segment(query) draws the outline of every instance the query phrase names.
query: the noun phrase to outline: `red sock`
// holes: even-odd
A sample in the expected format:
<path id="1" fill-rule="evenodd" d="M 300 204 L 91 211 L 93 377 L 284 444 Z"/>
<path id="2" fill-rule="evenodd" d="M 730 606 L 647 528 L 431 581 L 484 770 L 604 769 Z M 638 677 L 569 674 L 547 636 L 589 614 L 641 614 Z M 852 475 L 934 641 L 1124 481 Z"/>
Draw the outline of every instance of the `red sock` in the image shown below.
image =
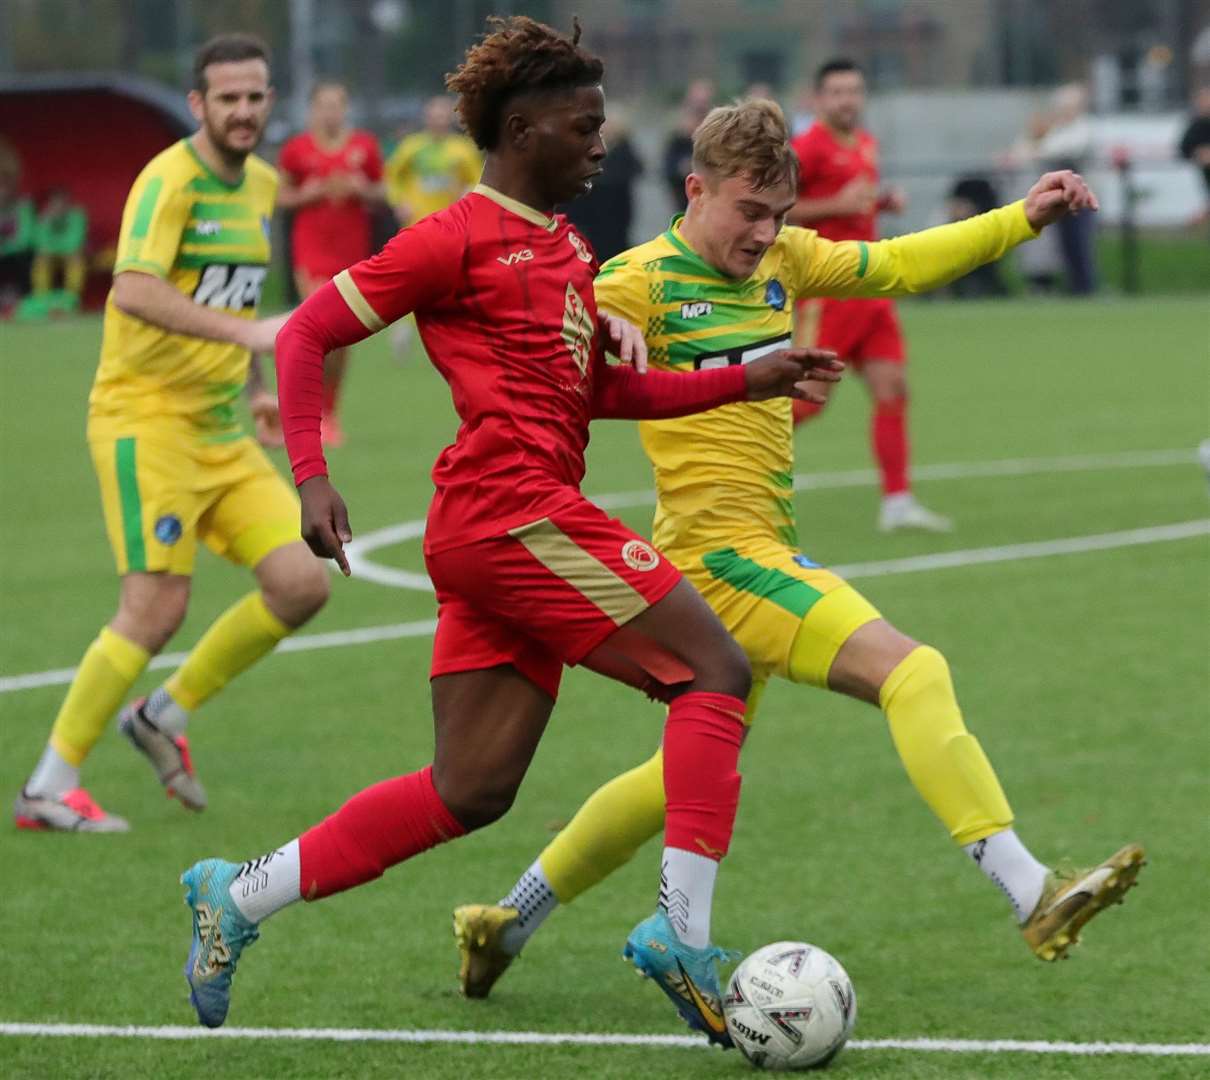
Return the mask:
<path id="1" fill-rule="evenodd" d="M 818 415 L 824 406 L 814 402 L 798 399 L 792 400 L 793 423 L 796 427 Z"/>
<path id="2" fill-rule="evenodd" d="M 883 493 L 887 495 L 909 491 L 908 469 L 909 445 L 907 430 L 907 398 L 900 399 L 876 403 L 872 414 L 870 434 L 872 449 L 881 473 Z"/>
<path id="3" fill-rule="evenodd" d="M 665 725 L 663 745 L 666 810 L 665 845 L 720 860 L 727 852 L 738 806 L 741 778 L 737 770 L 738 757 L 744 734 L 745 702 L 735 697 L 716 693 L 694 692 L 681 695 L 672 702 Z"/>
<path id="4" fill-rule="evenodd" d="M 433 787 L 431 765 L 416 773 L 387 780 L 361 791 L 326 819 L 299 838 L 300 891 L 304 900 L 318 899 L 379 878 L 386 869 L 432 847 L 465 834 L 466 830 L 450 813 Z"/>

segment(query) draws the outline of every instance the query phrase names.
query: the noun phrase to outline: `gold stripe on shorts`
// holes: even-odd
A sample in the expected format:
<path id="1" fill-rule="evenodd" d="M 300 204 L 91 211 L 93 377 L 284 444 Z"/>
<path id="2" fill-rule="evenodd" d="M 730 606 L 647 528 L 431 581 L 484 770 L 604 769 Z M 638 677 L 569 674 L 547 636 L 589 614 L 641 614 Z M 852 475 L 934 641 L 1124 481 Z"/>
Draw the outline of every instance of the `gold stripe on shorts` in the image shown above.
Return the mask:
<path id="1" fill-rule="evenodd" d="M 378 332 L 387 325 L 376 313 L 357 287 L 348 270 L 343 270 L 333 278 L 333 282 L 350 309 L 364 326 L 372 332 Z"/>
<path id="2" fill-rule="evenodd" d="M 628 583 L 594 556 L 580 547 L 548 518 L 510 529 L 509 534 L 521 543 L 547 569 L 578 591 L 617 625 L 622 625 L 645 610 L 649 605 L 646 599 Z"/>

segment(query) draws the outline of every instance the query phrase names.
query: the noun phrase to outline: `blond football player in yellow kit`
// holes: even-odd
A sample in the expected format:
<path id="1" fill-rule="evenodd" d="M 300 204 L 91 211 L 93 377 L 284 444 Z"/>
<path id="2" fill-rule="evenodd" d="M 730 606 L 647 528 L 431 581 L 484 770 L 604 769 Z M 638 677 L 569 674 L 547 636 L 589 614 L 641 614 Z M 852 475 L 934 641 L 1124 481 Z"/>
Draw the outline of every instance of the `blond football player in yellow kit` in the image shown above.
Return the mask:
<path id="1" fill-rule="evenodd" d="M 751 659 L 754 687 L 747 714 L 750 723 L 763 686 L 774 676 L 842 693 L 881 707 L 908 777 L 952 837 L 1009 898 L 1029 948 L 1044 961 L 1063 955 L 1091 916 L 1120 898 L 1138 874 L 1144 852 L 1130 844 L 1091 871 L 1059 877 L 1033 856 L 1013 831 L 1013 814 L 981 745 L 965 727 L 944 656 L 898 631 L 851 585 L 800 553 L 793 517 L 791 404 L 787 401 L 730 405 L 697 416 L 640 424 L 642 443 L 653 465 L 658 499 L 653 540 L 707 599 Z M 1064 171 L 1043 176 L 1022 201 L 963 222 L 881 242 L 830 242 L 808 229 L 782 226 L 795 199 L 796 165 L 779 107 L 766 100 L 713 110 L 695 133 L 694 172 L 687 178 L 688 210 L 666 233 L 605 263 L 595 285 L 599 307 L 645 328 L 650 363 L 670 371 L 738 364 L 790 344 L 793 302 L 808 296 L 890 296 L 936 288 L 1030 239 L 1065 213 L 1096 209 L 1095 199 L 1078 176 Z M 627 861 L 663 824 L 662 762 L 660 753 L 596 791 L 499 904 L 462 906 L 453 915 L 465 994 L 482 998 L 545 917 Z M 680 905 L 668 905 L 673 928 L 685 914 Z"/>
<path id="2" fill-rule="evenodd" d="M 203 809 L 206 795 L 193 772 L 184 733 L 189 714 L 318 611 L 328 596 L 328 574 L 300 539 L 297 497 L 236 419 L 235 402 L 249 381 L 259 431 L 268 437 L 279 424 L 276 399 L 248 377 L 251 354 L 271 351 L 282 319 L 257 320 L 257 306 L 269 259 L 268 227 L 276 190 L 276 172 L 252 153 L 261 138 L 272 102 L 266 48 L 257 38 L 232 34 L 210 40 L 197 54 L 189 103 L 200 129 L 152 159 L 135 181 L 124 211 L 112 289 L 106 305 L 100 363 L 90 398 L 87 437 L 100 486 L 106 526 L 121 580 L 117 612 L 86 651 L 53 726 L 48 745 L 14 805 L 16 824 L 22 828 L 103 832 L 126 831 L 128 822 L 104 811 L 80 784 L 80 766 L 148 661 L 166 645 L 185 616 L 198 539 L 235 564 L 251 569 L 259 586 L 218 618 L 163 687 L 121 711 L 120 730 L 147 756 L 164 786 L 191 810 Z"/>

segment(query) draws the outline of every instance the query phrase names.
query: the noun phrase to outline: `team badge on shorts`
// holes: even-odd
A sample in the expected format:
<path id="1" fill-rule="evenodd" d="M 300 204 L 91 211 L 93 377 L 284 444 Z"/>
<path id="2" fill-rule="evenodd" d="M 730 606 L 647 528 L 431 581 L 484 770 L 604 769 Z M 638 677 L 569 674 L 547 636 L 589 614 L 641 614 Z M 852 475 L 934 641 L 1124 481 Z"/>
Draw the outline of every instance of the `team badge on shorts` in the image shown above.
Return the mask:
<path id="1" fill-rule="evenodd" d="M 792 556 L 792 561 L 798 565 L 806 569 L 815 569 L 822 568 L 820 564 L 812 560 L 808 557 L 800 553 Z"/>
<path id="2" fill-rule="evenodd" d="M 635 571 L 646 572 L 655 568 L 659 562 L 659 556 L 651 546 L 639 540 L 630 540 L 623 546 L 621 554 L 626 565 Z"/>
<path id="3" fill-rule="evenodd" d="M 780 311 L 784 309 L 786 301 L 786 291 L 778 279 L 774 278 L 769 280 L 766 286 L 764 297 L 764 301 L 774 310 Z"/>
<path id="4" fill-rule="evenodd" d="M 171 546 L 179 540 L 182 534 L 182 524 L 179 518 L 173 514 L 166 514 L 157 519 L 154 529 L 155 538 L 161 545 Z"/>

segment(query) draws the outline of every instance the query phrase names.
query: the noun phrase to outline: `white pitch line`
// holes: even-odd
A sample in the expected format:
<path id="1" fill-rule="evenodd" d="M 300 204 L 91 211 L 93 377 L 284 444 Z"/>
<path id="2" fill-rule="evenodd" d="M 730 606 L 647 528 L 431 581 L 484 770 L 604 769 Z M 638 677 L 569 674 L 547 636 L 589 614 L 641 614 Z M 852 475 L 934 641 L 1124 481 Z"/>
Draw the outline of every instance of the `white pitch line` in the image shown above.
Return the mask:
<path id="1" fill-rule="evenodd" d="M 123 1026 L 84 1024 L 2 1022 L 0 1035 L 11 1037 L 98 1038 L 136 1038 L 156 1040 L 274 1040 L 484 1045 L 555 1045 L 707 1048 L 703 1038 L 683 1035 L 530 1032 L 332 1028 L 222 1028 L 211 1030 L 195 1026 Z M 1009 1040 L 911 1038 L 851 1040 L 846 1047 L 853 1050 L 899 1049 L 925 1052 L 1164 1056 L 1210 1056 L 1210 1044 L 1190 1043 L 1173 1044 L 1096 1042 L 1089 1043 Z"/>
<path id="2" fill-rule="evenodd" d="M 918 480 L 942 480 L 1044 475 L 1057 473 L 1187 465 L 1195 461 L 1193 450 L 1169 449 L 1041 458 L 1004 459 L 981 462 L 943 463 L 913 467 L 913 474 Z M 359 536 L 344 547 L 353 576 L 379 585 L 429 593 L 434 590 L 426 574 L 377 563 L 371 556 L 374 551 L 423 536 L 425 523 L 423 518 L 387 526 Z M 837 489 L 870 486 L 878 482 L 878 474 L 871 469 L 797 474 L 793 478 L 793 490 Z M 602 509 L 613 510 L 655 504 L 655 491 L 645 489 L 589 496 Z"/>
<path id="3" fill-rule="evenodd" d="M 832 567 L 836 572 L 850 580 L 873 577 L 1099 551 L 1174 541 L 1210 535 L 1210 519 L 1200 519 L 1182 523 L 1045 541 L 936 553 L 885 561 Z M 349 630 L 297 635 L 284 640 L 275 651 L 296 652 L 432 635 L 437 623 L 431 619 Z M 61 668 L 21 675 L 0 677 L 0 693 L 4 693 L 69 683 L 74 676 L 76 668 Z M 186 653 L 160 654 L 151 661 L 150 668 L 156 669 L 176 667 L 186 658 Z"/>
<path id="4" fill-rule="evenodd" d="M 1188 522 L 1087 536 L 928 554 L 891 560 L 837 566 L 831 569 L 846 579 L 857 579 L 933 570 L 1107 550 L 1187 539 L 1210 534 L 1210 519 L 1201 519 Z"/>

